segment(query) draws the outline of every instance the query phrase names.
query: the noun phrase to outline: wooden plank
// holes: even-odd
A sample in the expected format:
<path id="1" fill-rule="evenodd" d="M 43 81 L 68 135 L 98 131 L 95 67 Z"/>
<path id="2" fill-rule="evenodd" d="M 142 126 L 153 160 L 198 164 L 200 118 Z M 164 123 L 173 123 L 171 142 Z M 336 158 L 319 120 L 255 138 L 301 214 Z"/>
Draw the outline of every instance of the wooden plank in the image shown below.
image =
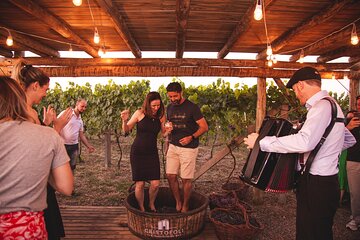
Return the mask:
<path id="1" fill-rule="evenodd" d="M 43 8 L 35 2 L 30 0 L 24 1 L 26 0 L 8 0 L 13 4 L 18 7 L 27 12 L 49 26 L 58 33 L 62 36 L 68 39 L 74 40 L 78 44 L 80 48 L 84 49 L 87 53 L 94 57 L 99 57 L 97 51 L 78 35 L 66 22 L 47 10 Z"/>
<path id="2" fill-rule="evenodd" d="M 131 233 L 127 227 L 127 216 L 125 207 L 97 206 L 61 206 L 60 208 L 66 233 L 64 240 L 71 240 L 92 239 L 96 240 L 103 239 L 115 239 L 138 240 L 139 238 Z M 213 240 L 217 239 L 212 223 L 207 219 L 204 230 L 198 235 L 192 238 L 194 240 Z M 100 214 L 102 215 L 96 218 L 96 214 Z"/>
<path id="3" fill-rule="evenodd" d="M 343 0 L 341 1 L 335 1 L 327 8 L 317 13 L 308 19 L 306 19 L 296 26 L 288 31 L 284 33 L 278 38 L 274 40 L 271 44 L 272 49 L 275 54 L 277 52 L 287 45 L 294 39 L 301 36 L 305 32 L 312 28 L 313 28 L 322 23 L 327 21 L 333 17 L 339 12 L 348 4 L 354 1 L 350 0 Z M 267 55 L 266 54 L 266 48 L 257 55 L 257 59 L 265 59 Z"/>
<path id="4" fill-rule="evenodd" d="M 201 166 L 199 170 L 195 173 L 194 181 L 196 180 L 206 172 L 210 169 L 227 155 L 229 154 L 231 150 L 235 149 L 243 140 L 244 137 L 240 137 L 235 138 L 225 147 L 221 150 L 216 153 L 213 157 Z"/>
<path id="5" fill-rule="evenodd" d="M 141 58 L 141 52 L 139 47 L 128 28 L 126 23 L 122 15 L 121 15 L 119 10 L 111 5 L 108 1 L 102 0 L 96 0 L 96 1 L 103 10 L 105 12 L 106 12 L 111 19 L 114 25 L 114 27 L 119 34 L 122 38 L 127 46 L 129 48 L 136 58 Z"/>
<path id="6" fill-rule="evenodd" d="M 182 58 L 185 50 L 186 35 L 187 29 L 187 23 L 190 10 L 190 0 L 176 0 L 176 58 Z"/>

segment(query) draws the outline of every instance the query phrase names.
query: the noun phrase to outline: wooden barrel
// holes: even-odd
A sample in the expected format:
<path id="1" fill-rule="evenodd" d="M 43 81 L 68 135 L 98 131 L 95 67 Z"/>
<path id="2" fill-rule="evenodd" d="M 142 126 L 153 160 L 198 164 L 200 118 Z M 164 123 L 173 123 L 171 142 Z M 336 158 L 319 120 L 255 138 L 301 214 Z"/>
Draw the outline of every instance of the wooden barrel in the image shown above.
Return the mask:
<path id="1" fill-rule="evenodd" d="M 129 230 L 135 235 L 143 239 L 188 239 L 200 233 L 204 229 L 207 208 L 208 204 L 208 198 L 200 193 L 193 191 L 189 201 L 189 211 L 185 213 L 164 213 L 142 212 L 138 209 L 138 205 L 135 197 L 135 193 L 133 192 L 128 195 L 125 202 L 125 206 L 127 210 L 128 224 Z M 158 194 L 155 205 L 158 210 L 162 207 L 170 207 L 175 208 L 175 201 L 169 188 L 165 187 L 161 187 Z M 146 189 L 145 196 L 145 206 L 148 206 L 148 193 Z"/>

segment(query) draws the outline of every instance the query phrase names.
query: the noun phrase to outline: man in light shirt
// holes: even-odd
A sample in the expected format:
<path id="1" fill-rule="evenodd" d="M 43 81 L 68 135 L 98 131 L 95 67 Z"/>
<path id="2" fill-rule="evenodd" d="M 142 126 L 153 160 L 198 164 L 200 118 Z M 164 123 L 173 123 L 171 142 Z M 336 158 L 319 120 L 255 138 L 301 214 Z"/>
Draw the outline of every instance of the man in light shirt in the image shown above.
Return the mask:
<path id="1" fill-rule="evenodd" d="M 69 116 L 69 121 L 61 131 L 60 136 L 64 139 L 65 147 L 70 158 L 70 166 L 73 171 L 76 167 L 76 161 L 79 155 L 79 138 L 84 144 L 88 149 L 91 154 L 95 149 L 88 141 L 84 133 L 84 126 L 83 122 L 81 118 L 81 114 L 86 110 L 87 105 L 87 101 L 84 99 L 79 99 L 77 102 L 75 107 L 71 116 Z M 59 114 L 59 116 L 63 114 L 63 112 Z"/>
<path id="2" fill-rule="evenodd" d="M 338 206 L 338 200 L 340 195 L 338 181 L 338 158 L 341 151 L 355 144 L 355 139 L 346 128 L 343 122 L 336 122 L 325 141 L 316 155 L 313 161 L 307 176 L 302 175 L 300 176 L 296 194 L 297 200 L 296 229 L 296 240 L 329 240 L 333 239 L 332 226 L 335 213 Z M 301 105 L 305 105 L 308 111 L 304 124 L 298 133 L 282 137 L 268 136 L 263 138 L 259 143 L 261 150 L 266 152 L 287 153 L 299 153 L 304 154 L 305 161 L 321 139 L 332 118 L 332 109 L 330 103 L 322 98 L 330 98 L 327 92 L 321 90 L 321 78 L 319 72 L 315 69 L 311 67 L 304 67 L 295 72 L 287 84 L 286 88 L 292 88 Z M 258 136 L 257 133 L 253 133 L 243 140 L 252 149 Z M 341 108 L 337 103 L 337 118 L 344 118 Z"/>

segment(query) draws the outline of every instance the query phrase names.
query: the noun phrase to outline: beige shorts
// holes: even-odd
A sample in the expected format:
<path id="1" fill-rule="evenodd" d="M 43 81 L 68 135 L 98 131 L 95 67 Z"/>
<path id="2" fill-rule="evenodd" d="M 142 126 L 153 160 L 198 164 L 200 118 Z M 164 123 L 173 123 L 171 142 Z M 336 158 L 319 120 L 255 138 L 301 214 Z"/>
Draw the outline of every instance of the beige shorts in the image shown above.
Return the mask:
<path id="1" fill-rule="evenodd" d="M 189 148 L 179 147 L 172 144 L 170 144 L 169 147 L 166 158 L 166 173 L 169 174 L 175 174 L 180 176 L 181 178 L 186 179 L 194 179 L 196 160 L 198 153 L 198 148 Z"/>

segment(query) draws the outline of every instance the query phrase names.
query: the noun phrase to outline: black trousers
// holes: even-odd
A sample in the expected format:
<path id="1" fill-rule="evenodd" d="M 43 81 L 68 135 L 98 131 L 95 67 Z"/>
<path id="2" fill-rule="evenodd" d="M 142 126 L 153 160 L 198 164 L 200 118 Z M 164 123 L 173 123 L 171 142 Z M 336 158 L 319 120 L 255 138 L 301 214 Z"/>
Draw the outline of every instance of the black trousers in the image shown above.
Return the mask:
<path id="1" fill-rule="evenodd" d="M 307 176 L 300 175 L 298 187 L 296 192 L 297 202 L 296 231 L 296 240 L 332 240 L 333 238 L 332 228 L 333 224 L 333 220 L 338 206 L 340 194 L 338 179 L 338 175 L 327 176 L 309 175 Z"/>

